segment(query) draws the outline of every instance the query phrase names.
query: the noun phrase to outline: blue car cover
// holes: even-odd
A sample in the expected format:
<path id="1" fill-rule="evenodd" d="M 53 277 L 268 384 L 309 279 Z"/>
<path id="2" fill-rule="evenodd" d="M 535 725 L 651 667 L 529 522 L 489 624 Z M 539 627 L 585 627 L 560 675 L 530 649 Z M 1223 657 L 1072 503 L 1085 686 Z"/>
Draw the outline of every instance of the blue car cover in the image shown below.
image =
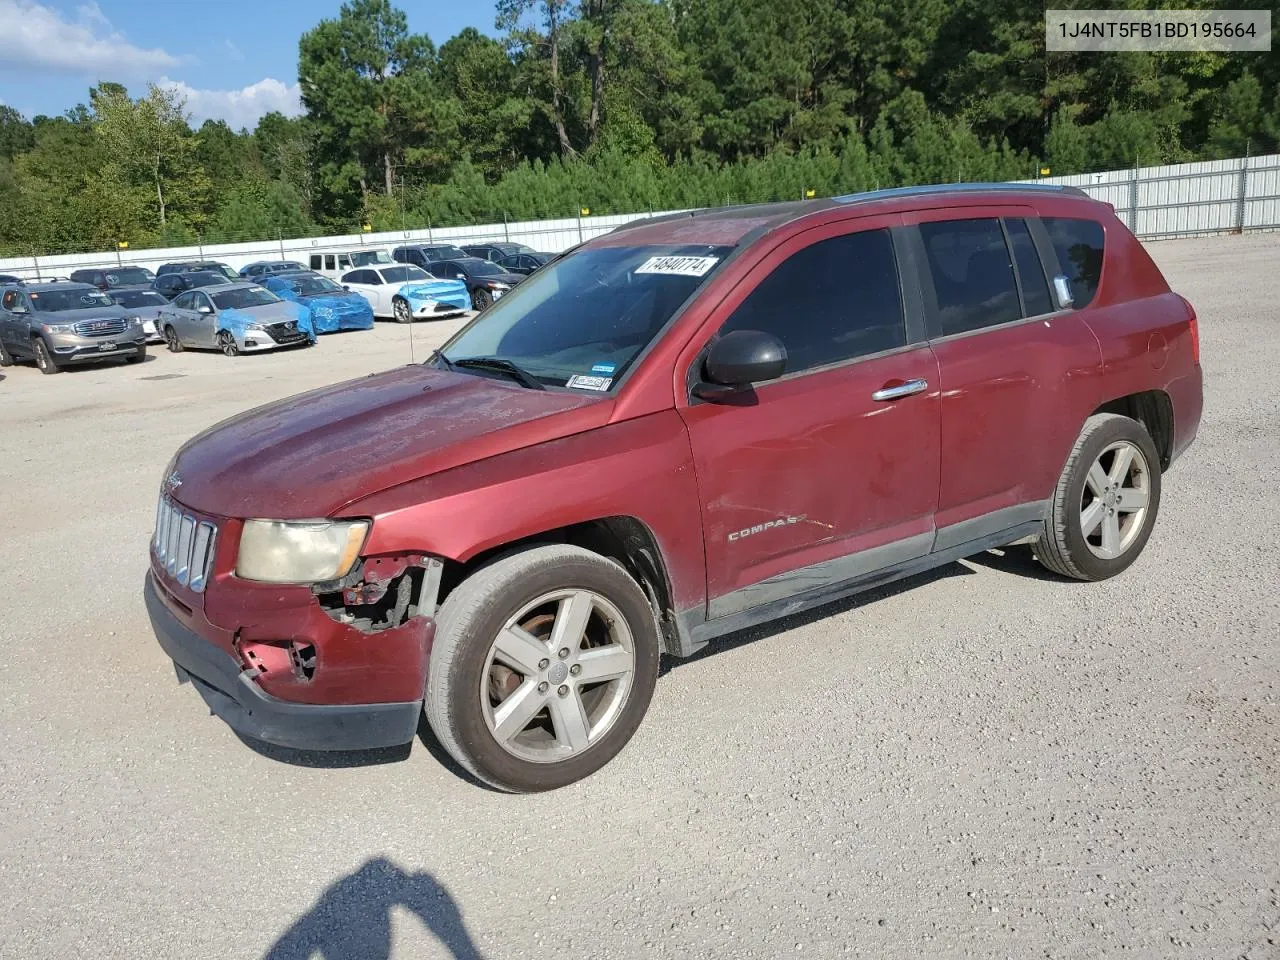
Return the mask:
<path id="1" fill-rule="evenodd" d="M 460 310 L 470 310 L 471 300 L 465 282 L 458 280 L 440 279 L 416 283 L 409 283 L 400 287 L 397 294 L 407 301 L 414 312 L 431 302 L 448 305 Z"/>
<path id="2" fill-rule="evenodd" d="M 343 330 L 372 329 L 374 325 L 374 316 L 372 308 L 366 299 L 358 294 L 341 291 L 331 294 L 300 295 L 288 278 L 274 277 L 266 280 L 263 285 L 281 298 L 304 305 L 310 312 L 315 332 L 321 334 Z"/>
<path id="3" fill-rule="evenodd" d="M 250 324 L 270 324 L 289 318 L 280 314 L 278 305 L 272 304 L 276 309 L 270 317 L 259 316 L 247 309 L 223 309 L 218 314 L 218 324 L 219 332 L 226 330 L 243 337 Z M 306 333 L 313 344 L 316 340 L 316 331 L 312 321 L 311 311 L 307 307 L 297 303 L 288 303 L 287 307 L 293 314 L 292 319 L 296 320 L 299 329 Z"/>

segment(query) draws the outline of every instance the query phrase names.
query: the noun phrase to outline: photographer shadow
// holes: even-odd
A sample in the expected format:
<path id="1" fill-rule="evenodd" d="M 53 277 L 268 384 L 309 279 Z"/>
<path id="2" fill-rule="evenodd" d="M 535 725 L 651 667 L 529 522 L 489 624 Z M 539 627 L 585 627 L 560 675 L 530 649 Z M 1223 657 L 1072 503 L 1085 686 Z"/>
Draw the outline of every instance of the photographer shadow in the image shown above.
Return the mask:
<path id="1" fill-rule="evenodd" d="M 426 872 L 408 873 L 384 857 L 367 861 L 358 871 L 335 882 L 320 897 L 312 908 L 283 933 L 264 956 L 264 960 L 307 960 L 316 956 L 324 960 L 391 960 L 391 908 L 401 906 L 415 914 L 456 960 L 481 960 L 481 956 L 465 926 L 456 903 L 445 888 Z"/>

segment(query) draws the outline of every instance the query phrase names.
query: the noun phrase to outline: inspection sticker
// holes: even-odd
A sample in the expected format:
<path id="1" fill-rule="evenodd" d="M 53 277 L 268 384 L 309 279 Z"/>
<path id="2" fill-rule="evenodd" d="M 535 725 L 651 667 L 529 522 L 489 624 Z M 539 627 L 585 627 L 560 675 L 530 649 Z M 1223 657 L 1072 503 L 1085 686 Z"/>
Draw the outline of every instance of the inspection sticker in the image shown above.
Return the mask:
<path id="1" fill-rule="evenodd" d="M 612 383 L 612 378 L 607 377 L 580 375 L 574 375 L 567 381 L 566 386 L 570 388 L 577 388 L 598 391 L 607 391 Z"/>
<path id="2" fill-rule="evenodd" d="M 596 363 L 591 368 L 591 374 L 600 375 L 612 375 L 616 369 L 616 365 L 611 363 Z"/>
<path id="3" fill-rule="evenodd" d="M 635 274 L 659 274 L 700 277 L 709 272 L 719 261 L 719 257 L 675 256 L 654 256 L 636 269 Z"/>

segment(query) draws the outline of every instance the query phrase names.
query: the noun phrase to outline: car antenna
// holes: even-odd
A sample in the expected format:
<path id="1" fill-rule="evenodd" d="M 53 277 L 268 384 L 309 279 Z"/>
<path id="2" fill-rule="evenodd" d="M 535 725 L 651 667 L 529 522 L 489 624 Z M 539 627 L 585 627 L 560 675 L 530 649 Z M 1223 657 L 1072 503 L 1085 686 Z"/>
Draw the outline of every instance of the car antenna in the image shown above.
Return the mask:
<path id="1" fill-rule="evenodd" d="M 410 355 L 410 363 L 415 364 L 414 343 L 414 318 L 411 316 L 408 333 L 409 337 Z"/>

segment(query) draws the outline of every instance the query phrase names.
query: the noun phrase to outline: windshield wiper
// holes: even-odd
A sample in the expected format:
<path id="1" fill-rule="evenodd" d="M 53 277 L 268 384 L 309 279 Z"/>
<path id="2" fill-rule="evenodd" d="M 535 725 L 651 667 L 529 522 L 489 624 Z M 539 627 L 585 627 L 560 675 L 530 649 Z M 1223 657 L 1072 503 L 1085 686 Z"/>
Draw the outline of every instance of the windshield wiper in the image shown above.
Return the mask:
<path id="1" fill-rule="evenodd" d="M 428 362 L 435 360 L 439 361 L 442 366 L 448 370 L 453 370 L 454 366 L 453 362 L 438 349 L 433 349 L 428 359 Z"/>
<path id="2" fill-rule="evenodd" d="M 452 368 L 466 368 L 486 370 L 503 373 L 527 388 L 539 390 L 546 390 L 545 386 L 528 372 L 511 361 L 498 357 L 471 357 L 450 361 Z"/>

